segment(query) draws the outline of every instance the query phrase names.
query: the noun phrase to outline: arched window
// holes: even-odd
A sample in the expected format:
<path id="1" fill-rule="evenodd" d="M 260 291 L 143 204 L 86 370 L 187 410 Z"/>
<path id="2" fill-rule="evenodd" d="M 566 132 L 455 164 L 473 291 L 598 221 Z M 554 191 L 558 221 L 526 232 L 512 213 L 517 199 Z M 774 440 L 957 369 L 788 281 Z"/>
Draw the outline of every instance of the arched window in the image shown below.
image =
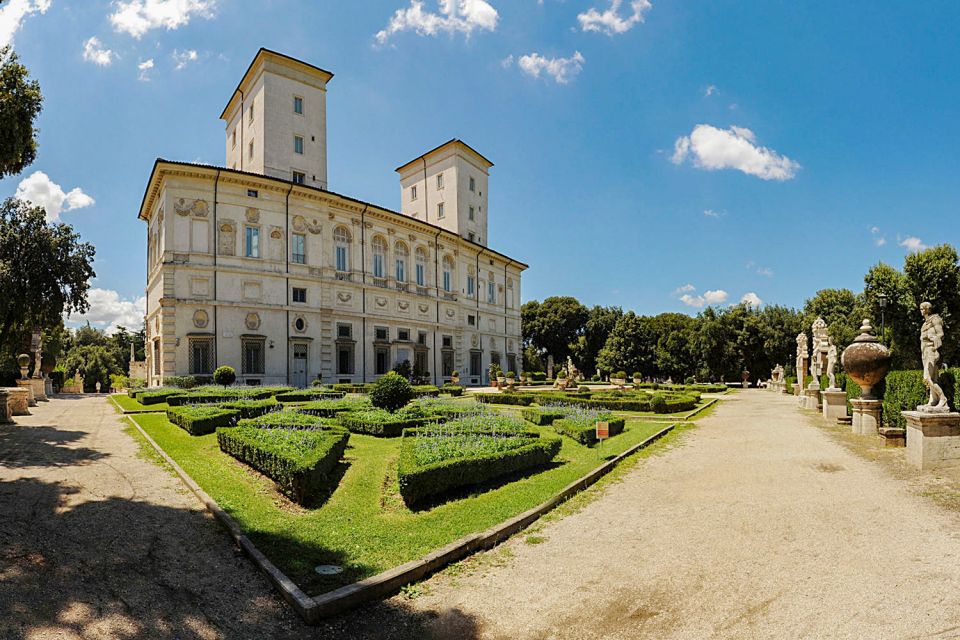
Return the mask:
<path id="1" fill-rule="evenodd" d="M 404 283 L 407 279 L 407 263 L 409 255 L 407 246 L 402 242 L 397 242 L 395 246 L 395 275 L 397 282 Z"/>
<path id="2" fill-rule="evenodd" d="M 387 249 L 387 244 L 385 240 L 382 236 L 375 236 L 372 243 L 373 259 L 373 276 L 381 279 L 385 277 L 385 261 Z"/>
<path id="3" fill-rule="evenodd" d="M 415 254 L 415 260 L 416 264 L 415 268 L 416 272 L 415 276 L 417 285 L 422 287 L 425 286 L 426 276 L 426 270 L 427 254 L 426 250 L 421 247 L 417 247 Z"/>
<path id="4" fill-rule="evenodd" d="M 451 292 L 453 284 L 453 268 L 454 270 L 453 260 L 449 255 L 443 258 L 443 288 L 445 292 Z"/>
<path id="5" fill-rule="evenodd" d="M 350 271 L 349 254 L 349 249 L 351 241 L 351 237 L 349 232 L 346 228 L 341 226 L 336 228 L 333 235 L 334 239 L 335 249 L 336 270 L 339 272 L 346 272 Z"/>

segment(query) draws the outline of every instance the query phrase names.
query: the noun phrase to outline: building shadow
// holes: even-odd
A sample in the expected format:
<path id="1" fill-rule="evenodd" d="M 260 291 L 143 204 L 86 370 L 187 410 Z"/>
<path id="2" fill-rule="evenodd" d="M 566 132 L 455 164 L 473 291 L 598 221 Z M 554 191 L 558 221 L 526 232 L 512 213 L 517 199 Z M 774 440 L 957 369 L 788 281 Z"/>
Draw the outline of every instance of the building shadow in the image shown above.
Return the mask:
<path id="1" fill-rule="evenodd" d="M 55 637 L 154 638 L 257 638 L 479 638 L 479 627 L 472 618 L 459 612 L 418 614 L 401 605 L 380 603 L 312 627 L 305 625 L 246 557 L 234 549 L 227 534 L 201 509 L 178 509 L 125 498 L 111 498 L 75 504 L 76 487 L 30 478 L 22 478 L 0 484 L 0 638 Z M 317 542 L 314 546 L 298 541 L 299 553 L 337 560 Z M 274 539 L 259 542 L 283 548 L 282 534 L 274 534 Z"/>
<path id="2" fill-rule="evenodd" d="M 65 430 L 50 426 L 20 426 L 14 425 L 0 425 L 0 466 L 12 468 L 42 467 L 47 466 L 54 467 L 76 465 L 105 458 L 107 454 L 85 447 L 73 447 L 68 445 L 90 435 L 86 432 Z"/>

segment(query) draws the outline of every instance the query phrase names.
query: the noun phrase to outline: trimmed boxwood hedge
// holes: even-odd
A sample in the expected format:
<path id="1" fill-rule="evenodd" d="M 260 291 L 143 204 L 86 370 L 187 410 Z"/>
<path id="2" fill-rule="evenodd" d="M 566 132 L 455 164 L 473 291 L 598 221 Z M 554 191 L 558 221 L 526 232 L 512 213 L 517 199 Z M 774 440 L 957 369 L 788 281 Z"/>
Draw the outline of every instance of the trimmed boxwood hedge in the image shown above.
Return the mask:
<path id="1" fill-rule="evenodd" d="M 438 423 L 445 419 L 441 416 L 417 416 L 398 412 L 394 414 L 385 411 L 367 410 L 341 413 L 336 417 L 340 425 L 352 432 L 382 437 L 397 437 L 402 435 L 404 429 L 419 427 L 431 423 Z"/>
<path id="2" fill-rule="evenodd" d="M 254 426 L 238 426 L 217 429 L 217 439 L 221 450 L 256 469 L 276 482 L 280 491 L 299 504 L 309 505 L 327 489 L 333 472 L 344 453 L 350 434 L 342 429 L 330 429 L 298 431 L 265 428 Z"/>
<path id="3" fill-rule="evenodd" d="M 245 426 L 261 428 L 278 428 L 295 430 L 325 429 L 334 426 L 341 428 L 327 419 L 316 416 L 290 411 L 281 411 L 268 413 L 255 418 L 245 419 L 238 422 L 236 426 Z"/>
<path id="4" fill-rule="evenodd" d="M 411 442 L 420 434 L 418 429 L 408 429 L 403 433 L 398 466 L 398 481 L 401 495 L 408 506 L 421 503 L 426 499 L 448 492 L 453 489 L 478 485 L 499 477 L 524 470 L 545 465 L 554 459 L 560 450 L 562 443 L 560 438 L 540 437 L 535 433 L 527 434 L 531 443 L 494 454 L 463 458 L 454 458 L 426 465 L 417 465 Z"/>
<path id="5" fill-rule="evenodd" d="M 172 407 L 167 410 L 167 417 L 170 422 L 182 428 L 190 434 L 196 436 L 206 435 L 214 432 L 217 428 L 235 425 L 241 414 L 239 410 L 216 407 L 190 407 Z"/>
<path id="6" fill-rule="evenodd" d="M 928 403 L 929 393 L 923 382 L 923 370 L 900 370 L 890 372 L 885 379 L 885 387 L 883 393 L 883 423 L 889 427 L 905 428 L 906 422 L 900 412 L 904 411 L 915 411 L 917 406 Z M 956 379 L 960 371 L 956 369 L 940 370 L 939 383 L 952 408 L 956 408 Z"/>
<path id="7" fill-rule="evenodd" d="M 372 383 L 361 384 L 347 383 L 340 383 L 332 385 L 333 390 L 336 391 L 346 393 L 369 393 L 373 387 Z"/>
<path id="8" fill-rule="evenodd" d="M 413 388 L 415 398 L 428 397 L 437 397 L 440 393 L 440 388 L 434 385 L 415 385 Z"/>
<path id="9" fill-rule="evenodd" d="M 134 392 L 133 396 L 136 401 L 145 406 L 156 404 L 168 403 L 168 399 L 174 396 L 184 395 L 184 390 L 172 388 L 156 388 L 147 390 L 141 389 Z"/>
<path id="10" fill-rule="evenodd" d="M 507 393 L 482 393 L 473 395 L 477 401 L 490 404 L 497 404 L 519 406 L 529 406 L 536 400 L 534 395 Z"/>
<path id="11" fill-rule="evenodd" d="M 454 397 L 458 397 L 463 395 L 464 391 L 464 387 L 459 385 L 448 384 L 444 384 L 440 389 L 441 393 L 447 394 Z"/>
<path id="12" fill-rule="evenodd" d="M 337 400 L 321 400 L 308 402 L 291 409 L 297 412 L 327 418 L 334 418 L 340 413 L 359 410 L 358 401 L 353 399 L 341 399 Z M 371 408 L 368 402 L 368 406 L 363 408 Z"/>
<path id="13" fill-rule="evenodd" d="M 305 402 L 324 400 L 334 400 L 343 398 L 346 394 L 341 391 L 337 391 L 317 389 L 304 389 L 288 392 L 276 395 L 276 401 L 282 403 Z"/>
<path id="14" fill-rule="evenodd" d="M 217 406 L 221 408 L 240 411 L 240 419 L 247 419 L 259 417 L 269 412 L 274 411 L 279 407 L 278 403 L 272 398 L 261 400 L 240 400 L 218 404 Z"/>
<path id="15" fill-rule="evenodd" d="M 595 424 L 581 425 L 564 418 L 553 421 L 553 428 L 557 433 L 568 436 L 580 443 L 588 446 L 597 442 Z M 606 420 L 609 424 L 609 436 L 613 437 L 623 432 L 625 425 L 625 420 L 622 418 L 607 418 Z"/>
<path id="16" fill-rule="evenodd" d="M 535 406 L 522 409 L 521 414 L 522 418 L 527 421 L 539 426 L 544 426 L 552 424 L 556 420 L 562 418 L 567 415 L 568 411 L 559 407 L 541 407 Z"/>

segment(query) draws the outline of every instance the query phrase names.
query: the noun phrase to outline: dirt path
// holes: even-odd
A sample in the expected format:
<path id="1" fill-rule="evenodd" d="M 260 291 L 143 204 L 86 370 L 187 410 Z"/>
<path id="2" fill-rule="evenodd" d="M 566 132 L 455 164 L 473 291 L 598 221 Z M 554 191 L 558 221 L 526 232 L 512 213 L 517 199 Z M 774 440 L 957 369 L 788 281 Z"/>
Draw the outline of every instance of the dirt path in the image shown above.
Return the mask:
<path id="1" fill-rule="evenodd" d="M 406 605 L 435 618 L 434 632 L 451 637 L 514 638 L 865 638 L 960 637 L 960 523 L 956 517 L 911 492 L 876 464 L 858 458 L 808 422 L 813 419 L 796 410 L 793 398 L 757 391 L 733 395 L 674 451 L 648 460 L 581 512 L 549 524 L 538 534 L 547 540 L 533 546 L 521 536 L 506 544 L 512 559 L 500 566 L 463 577 L 437 576 L 423 586 L 427 594 Z"/>
<path id="2" fill-rule="evenodd" d="M 178 480 L 163 469 L 138 457 L 138 443 L 122 431 L 124 425 L 104 397 L 77 399 L 57 399 L 33 409 L 34 416 L 16 418 L 18 426 L 0 426 L 0 638 L 278 638 L 303 636 L 305 628 L 244 557 L 235 555 L 229 539 Z"/>

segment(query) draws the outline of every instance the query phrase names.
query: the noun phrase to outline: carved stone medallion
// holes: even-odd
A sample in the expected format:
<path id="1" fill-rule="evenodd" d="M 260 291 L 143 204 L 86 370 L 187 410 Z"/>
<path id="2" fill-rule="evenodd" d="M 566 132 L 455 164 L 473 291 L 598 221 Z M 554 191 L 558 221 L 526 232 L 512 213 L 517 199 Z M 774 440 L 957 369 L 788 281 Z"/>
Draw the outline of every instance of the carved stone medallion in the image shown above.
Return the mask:
<path id="1" fill-rule="evenodd" d="M 206 311 L 201 309 L 196 311 L 193 315 L 193 322 L 195 327 L 200 329 L 207 328 L 209 321 L 209 317 Z"/>
<path id="2" fill-rule="evenodd" d="M 260 316 L 256 313 L 248 313 L 245 319 L 245 325 L 248 330 L 255 331 L 259 329 L 261 325 L 261 321 Z"/>

